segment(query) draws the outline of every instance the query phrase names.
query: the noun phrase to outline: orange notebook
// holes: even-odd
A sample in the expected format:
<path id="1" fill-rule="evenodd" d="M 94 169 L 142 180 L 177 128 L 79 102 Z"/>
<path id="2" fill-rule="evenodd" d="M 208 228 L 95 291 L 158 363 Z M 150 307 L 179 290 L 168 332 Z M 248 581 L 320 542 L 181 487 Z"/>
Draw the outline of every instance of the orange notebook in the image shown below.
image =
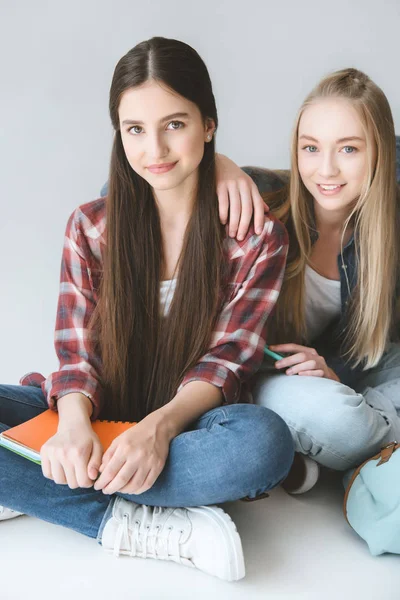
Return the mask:
<path id="1" fill-rule="evenodd" d="M 38 464 L 41 464 L 40 455 L 40 450 L 43 444 L 57 432 L 58 422 L 58 414 L 49 409 L 37 416 L 19 425 L 0 433 L 0 445 Z M 115 438 L 135 424 L 128 422 L 95 420 L 91 423 L 94 431 L 98 436 L 105 452 Z"/>

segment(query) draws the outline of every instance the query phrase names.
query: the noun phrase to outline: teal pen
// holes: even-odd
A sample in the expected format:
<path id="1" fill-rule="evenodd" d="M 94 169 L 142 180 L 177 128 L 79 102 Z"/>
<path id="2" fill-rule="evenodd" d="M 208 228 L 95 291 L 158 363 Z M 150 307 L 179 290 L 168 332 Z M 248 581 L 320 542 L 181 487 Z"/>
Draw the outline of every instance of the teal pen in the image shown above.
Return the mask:
<path id="1" fill-rule="evenodd" d="M 277 353 L 276 353 L 269 349 L 268 345 L 266 345 L 264 349 L 264 354 L 273 358 L 276 360 L 280 360 L 284 358 L 283 356 Z"/>

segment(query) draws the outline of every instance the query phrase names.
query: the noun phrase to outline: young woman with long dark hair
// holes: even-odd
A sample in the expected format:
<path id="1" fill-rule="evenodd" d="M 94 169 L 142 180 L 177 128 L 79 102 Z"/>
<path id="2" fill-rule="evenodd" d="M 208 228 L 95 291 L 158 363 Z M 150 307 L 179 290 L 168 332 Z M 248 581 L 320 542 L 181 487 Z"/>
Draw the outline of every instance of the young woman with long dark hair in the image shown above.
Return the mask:
<path id="1" fill-rule="evenodd" d="M 68 527 L 96 539 L 108 550 L 129 555 L 177 561 L 230 581 L 244 577 L 244 564 L 239 534 L 229 516 L 216 504 L 245 497 L 258 498 L 277 485 L 287 476 L 293 457 L 293 442 L 284 420 L 267 408 L 250 405 L 246 382 L 261 364 L 267 331 L 267 319 L 278 297 L 285 265 L 287 238 L 283 225 L 266 215 L 259 236 L 252 227 L 241 243 L 229 237 L 219 219 L 216 186 L 214 137 L 218 123 L 216 106 L 207 69 L 198 54 L 183 42 L 156 37 L 134 47 L 116 65 L 110 93 L 110 115 L 115 131 L 108 196 L 78 207 L 69 220 L 65 236 L 55 340 L 61 368 L 42 382 L 31 375 L 23 381 L 31 386 L 0 386 L 0 420 L 3 430 L 35 416 L 50 407 L 59 413 L 58 432 L 41 449 L 42 468 L 0 447 L 0 502 L 11 511 L 17 511 Z M 139 422 L 117 438 L 105 454 L 89 422 L 97 417 Z"/>

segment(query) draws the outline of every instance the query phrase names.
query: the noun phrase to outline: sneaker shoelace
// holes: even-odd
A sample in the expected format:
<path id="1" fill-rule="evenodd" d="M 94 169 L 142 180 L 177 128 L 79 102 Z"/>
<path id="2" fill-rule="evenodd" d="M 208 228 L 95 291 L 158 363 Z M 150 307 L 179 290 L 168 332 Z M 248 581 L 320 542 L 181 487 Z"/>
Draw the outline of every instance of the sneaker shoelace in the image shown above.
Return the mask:
<path id="1" fill-rule="evenodd" d="M 118 556 L 121 550 L 121 546 L 126 544 L 126 547 L 130 548 L 129 555 L 133 557 L 167 559 L 180 563 L 182 562 L 182 558 L 180 554 L 180 544 L 184 530 L 177 530 L 171 526 L 161 529 L 159 525 L 155 525 L 156 521 L 163 509 L 160 507 L 150 507 L 143 505 L 143 523 L 151 520 L 151 524 L 148 524 L 141 528 L 141 521 L 136 518 L 131 527 L 130 521 L 130 517 L 128 513 L 124 513 L 122 521 L 118 528 L 115 539 L 114 548 L 114 555 Z"/>

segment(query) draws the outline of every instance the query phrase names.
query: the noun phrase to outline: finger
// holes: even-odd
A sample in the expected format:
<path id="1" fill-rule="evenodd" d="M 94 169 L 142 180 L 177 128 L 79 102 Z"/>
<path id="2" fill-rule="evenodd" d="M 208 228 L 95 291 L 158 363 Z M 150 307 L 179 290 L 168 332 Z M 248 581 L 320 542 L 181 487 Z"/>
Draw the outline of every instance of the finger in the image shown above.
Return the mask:
<path id="1" fill-rule="evenodd" d="M 148 489 L 150 489 L 144 485 L 151 471 L 151 469 L 138 469 L 127 483 L 123 488 L 118 491 L 125 493 L 133 494 L 137 495 L 142 493 Z"/>
<path id="2" fill-rule="evenodd" d="M 294 375 L 299 373 L 303 371 L 307 371 L 311 370 L 312 371 L 318 369 L 318 366 L 315 360 L 307 360 L 307 361 L 297 364 L 286 370 L 286 374 L 289 375 Z"/>
<path id="3" fill-rule="evenodd" d="M 320 369 L 318 370 L 303 371 L 298 374 L 300 376 L 306 376 L 323 377 L 325 376 L 323 370 Z"/>
<path id="4" fill-rule="evenodd" d="M 252 198 L 250 192 L 247 187 L 243 185 L 239 189 L 240 192 L 241 206 L 240 220 L 237 235 L 237 239 L 240 241 L 244 239 L 247 235 L 252 218 L 253 214 L 253 205 Z"/>
<path id="5" fill-rule="evenodd" d="M 94 485 L 95 490 L 103 489 L 113 480 L 126 462 L 124 458 L 118 458 L 114 456 L 107 465 Z"/>
<path id="6" fill-rule="evenodd" d="M 151 469 L 141 487 L 137 493 L 139 494 L 151 489 L 158 478 L 162 470 L 156 469 Z"/>
<path id="7" fill-rule="evenodd" d="M 251 188 L 252 199 L 254 211 L 254 225 L 256 234 L 260 235 L 263 231 L 265 220 L 265 212 L 269 212 L 269 207 L 264 202 L 262 198 L 256 185 L 255 186 L 254 182 Z"/>
<path id="8" fill-rule="evenodd" d="M 285 344 L 269 345 L 269 348 L 275 351 L 282 352 L 293 352 L 308 351 L 315 350 L 311 348 L 302 345 L 290 343 Z"/>
<path id="9" fill-rule="evenodd" d="M 304 352 L 298 352 L 300 353 L 293 354 L 282 359 L 277 361 L 274 366 L 278 369 L 282 369 L 289 368 L 299 363 L 302 363 L 309 359 L 309 356 Z"/>
<path id="10" fill-rule="evenodd" d="M 102 464 L 105 465 L 109 462 L 114 455 L 116 450 L 116 446 L 111 445 L 104 453 L 102 457 Z"/>
<path id="11" fill-rule="evenodd" d="M 238 189 L 235 183 L 228 188 L 229 198 L 229 236 L 233 238 L 236 236 L 237 231 L 241 213 L 241 201 Z"/>
<path id="12" fill-rule="evenodd" d="M 94 481 L 98 477 L 100 467 L 102 463 L 103 449 L 100 443 L 94 442 L 91 455 L 89 459 L 87 470 L 87 474 L 90 479 Z"/>
<path id="13" fill-rule="evenodd" d="M 101 462 L 99 469 L 99 472 L 102 473 L 114 454 L 116 449 L 111 447 L 103 454 Z"/>
<path id="14" fill-rule="evenodd" d="M 69 456 L 69 461 L 64 463 L 64 469 L 66 474 L 69 487 L 77 487 L 86 488 L 91 486 L 92 482 L 88 476 L 87 468 L 91 450 L 90 445 L 84 449 L 72 449 Z"/>
<path id="15" fill-rule="evenodd" d="M 65 485 L 67 482 L 64 470 L 61 464 L 58 460 L 52 460 L 54 461 L 50 461 L 51 467 L 51 477 L 55 483 L 62 485 Z"/>
<path id="16" fill-rule="evenodd" d="M 67 484 L 70 489 L 76 489 L 79 487 L 76 475 L 75 468 L 74 464 L 68 462 L 68 463 L 63 464 L 64 474 L 65 472 L 66 482 Z"/>
<path id="17" fill-rule="evenodd" d="M 129 481 L 134 480 L 137 472 L 132 471 L 136 467 L 133 467 L 132 464 L 125 463 L 123 467 L 117 474 L 114 479 L 110 481 L 108 485 L 103 488 L 103 494 L 111 495 L 119 491 L 127 485 Z M 136 493 L 135 491 L 130 493 Z"/>
<path id="18" fill-rule="evenodd" d="M 228 190 L 225 184 L 217 187 L 218 206 L 219 212 L 219 217 L 222 224 L 226 224 L 227 222 L 229 210 L 229 203 Z"/>
<path id="19" fill-rule="evenodd" d="M 52 475 L 51 468 L 50 460 L 46 457 L 48 456 L 41 455 L 41 465 L 43 476 L 49 479 L 52 479 Z"/>

